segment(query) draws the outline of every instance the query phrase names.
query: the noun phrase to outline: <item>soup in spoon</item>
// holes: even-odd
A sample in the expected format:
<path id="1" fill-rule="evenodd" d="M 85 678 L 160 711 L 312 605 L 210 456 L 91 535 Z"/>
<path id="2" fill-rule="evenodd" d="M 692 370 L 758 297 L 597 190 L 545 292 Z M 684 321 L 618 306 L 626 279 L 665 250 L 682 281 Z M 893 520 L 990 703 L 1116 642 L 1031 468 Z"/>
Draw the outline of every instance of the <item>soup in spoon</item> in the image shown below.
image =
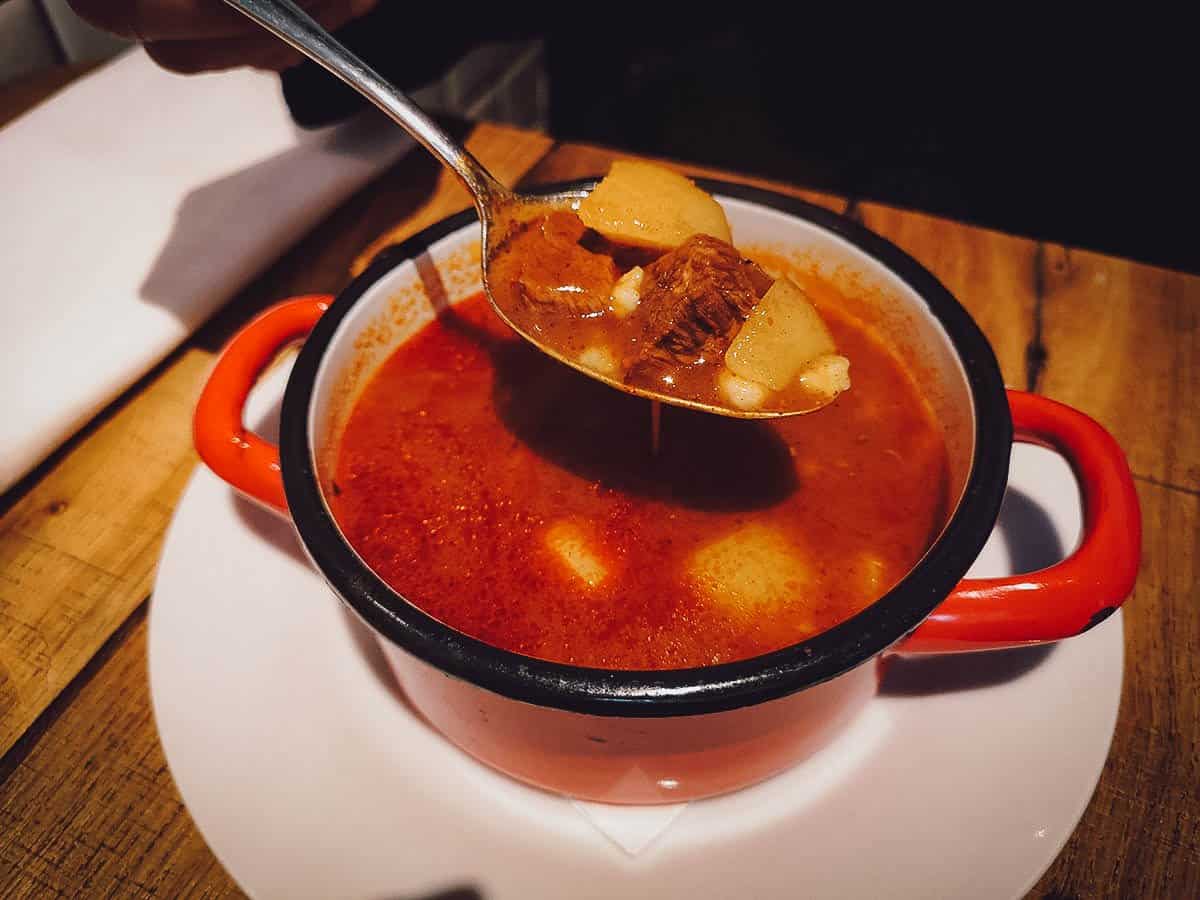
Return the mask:
<path id="1" fill-rule="evenodd" d="M 634 392 L 641 389 L 733 415 L 751 417 L 793 414 L 821 409 L 850 387 L 848 358 L 838 353 L 832 332 L 804 290 L 789 278 L 774 279 L 731 244 L 731 231 L 719 203 L 685 177 L 651 163 L 615 162 L 609 175 L 574 209 L 551 210 L 508 226 L 488 261 L 488 286 L 497 305 L 517 328 L 570 363 Z"/>

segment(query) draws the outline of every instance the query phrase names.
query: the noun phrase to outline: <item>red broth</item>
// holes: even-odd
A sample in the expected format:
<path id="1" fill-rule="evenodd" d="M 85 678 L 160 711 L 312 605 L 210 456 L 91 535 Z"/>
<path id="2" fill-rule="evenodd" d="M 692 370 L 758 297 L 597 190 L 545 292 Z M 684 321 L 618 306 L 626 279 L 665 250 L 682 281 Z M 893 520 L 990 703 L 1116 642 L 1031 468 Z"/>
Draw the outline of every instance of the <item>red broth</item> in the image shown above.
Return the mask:
<path id="1" fill-rule="evenodd" d="M 617 392 L 549 359 L 506 330 L 479 295 L 452 308 L 395 351 L 364 389 L 341 436 L 331 493 L 332 510 L 349 541 L 380 577 L 415 605 L 449 626 L 489 644 L 531 656 L 584 666 L 624 669 L 684 668 L 748 658 L 795 643 L 841 622 L 874 601 L 907 572 L 928 547 L 947 515 L 947 459 L 939 428 L 898 359 L 873 335 L 835 310 L 821 309 L 840 349 L 852 362 L 853 387 L 826 409 L 810 416 L 770 421 L 733 420 L 675 408 L 662 409 L 662 447 L 651 454 L 649 402 Z"/>

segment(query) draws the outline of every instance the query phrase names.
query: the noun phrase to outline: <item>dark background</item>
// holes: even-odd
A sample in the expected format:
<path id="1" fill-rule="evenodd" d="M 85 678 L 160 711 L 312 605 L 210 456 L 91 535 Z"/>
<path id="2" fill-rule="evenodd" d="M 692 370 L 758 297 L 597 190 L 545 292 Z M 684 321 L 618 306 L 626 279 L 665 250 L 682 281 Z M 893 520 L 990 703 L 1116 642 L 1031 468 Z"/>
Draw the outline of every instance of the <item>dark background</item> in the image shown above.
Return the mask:
<path id="1" fill-rule="evenodd" d="M 705 12 L 619 7 L 588 19 L 581 10 L 484 12 L 456 10 L 456 24 L 386 3 L 340 36 L 405 89 L 433 80 L 477 41 L 536 36 L 545 38 L 553 135 L 756 174 L 853 197 L 922 210 L 1019 234 L 1200 273 L 1200 245 L 1191 219 L 1197 199 L 1197 66 L 1189 29 L 1179 20 L 1126 10 L 1106 22 L 1092 9 L 1084 23 L 979 6 L 924 24 L 905 19 L 887 21 L 863 7 L 835 25 L 780 13 L 712 7 Z M 298 121 L 313 126 L 349 113 L 358 100 L 323 72 L 308 64 L 284 75 L 285 93 Z"/>

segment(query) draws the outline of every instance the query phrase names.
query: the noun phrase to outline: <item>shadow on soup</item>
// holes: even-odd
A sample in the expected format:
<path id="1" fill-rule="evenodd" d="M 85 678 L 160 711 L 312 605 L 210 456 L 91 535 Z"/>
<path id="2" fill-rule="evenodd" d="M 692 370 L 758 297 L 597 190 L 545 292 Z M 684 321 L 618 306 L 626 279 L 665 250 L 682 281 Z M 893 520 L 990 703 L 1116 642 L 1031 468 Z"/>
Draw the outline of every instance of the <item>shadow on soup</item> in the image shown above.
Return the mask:
<path id="1" fill-rule="evenodd" d="M 367 384 L 346 423 L 337 451 L 329 502 L 345 536 L 372 569 L 407 600 L 452 628 L 502 649 L 573 665 L 621 669 L 687 668 L 748 658 L 796 643 L 845 620 L 881 596 L 915 564 L 945 522 L 948 500 L 947 456 L 939 428 L 899 359 L 863 325 L 824 303 L 821 312 L 841 351 L 854 362 L 854 386 L 821 412 L 796 418 L 746 421 L 663 407 L 659 452 L 652 452 L 649 402 L 622 394 L 552 360 L 507 330 L 480 294 L 447 310 L 395 351 Z"/>

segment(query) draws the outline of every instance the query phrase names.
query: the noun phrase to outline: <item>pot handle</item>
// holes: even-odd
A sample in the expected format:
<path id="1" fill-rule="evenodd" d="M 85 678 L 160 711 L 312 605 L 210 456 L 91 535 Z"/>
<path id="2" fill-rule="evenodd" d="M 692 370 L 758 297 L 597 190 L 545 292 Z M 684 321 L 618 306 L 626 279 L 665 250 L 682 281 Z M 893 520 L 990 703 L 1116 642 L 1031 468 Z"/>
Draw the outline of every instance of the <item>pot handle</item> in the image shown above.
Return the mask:
<path id="1" fill-rule="evenodd" d="M 333 300 L 330 295 L 309 295 L 290 299 L 266 310 L 239 331 L 221 352 L 198 400 L 193 421 L 193 443 L 201 458 L 215 474 L 242 493 L 276 511 L 286 513 L 287 507 L 280 468 L 278 447 L 247 430 L 242 421 L 243 408 L 248 395 L 261 372 L 284 346 L 307 335 Z"/>
<path id="2" fill-rule="evenodd" d="M 1014 427 L 1014 440 L 1046 446 L 1065 456 L 1079 481 L 1084 520 L 1082 541 L 1077 549 L 1063 561 L 1038 572 L 998 578 L 963 579 L 946 599 L 896 650 L 902 653 L 944 652 L 998 648 L 1052 642 L 1078 634 L 1106 619 L 1132 591 L 1139 565 L 1141 549 L 1141 516 L 1133 480 L 1126 458 L 1114 438 L 1092 418 L 1070 407 L 1038 395 L 1010 390 L 1008 396 Z"/>

